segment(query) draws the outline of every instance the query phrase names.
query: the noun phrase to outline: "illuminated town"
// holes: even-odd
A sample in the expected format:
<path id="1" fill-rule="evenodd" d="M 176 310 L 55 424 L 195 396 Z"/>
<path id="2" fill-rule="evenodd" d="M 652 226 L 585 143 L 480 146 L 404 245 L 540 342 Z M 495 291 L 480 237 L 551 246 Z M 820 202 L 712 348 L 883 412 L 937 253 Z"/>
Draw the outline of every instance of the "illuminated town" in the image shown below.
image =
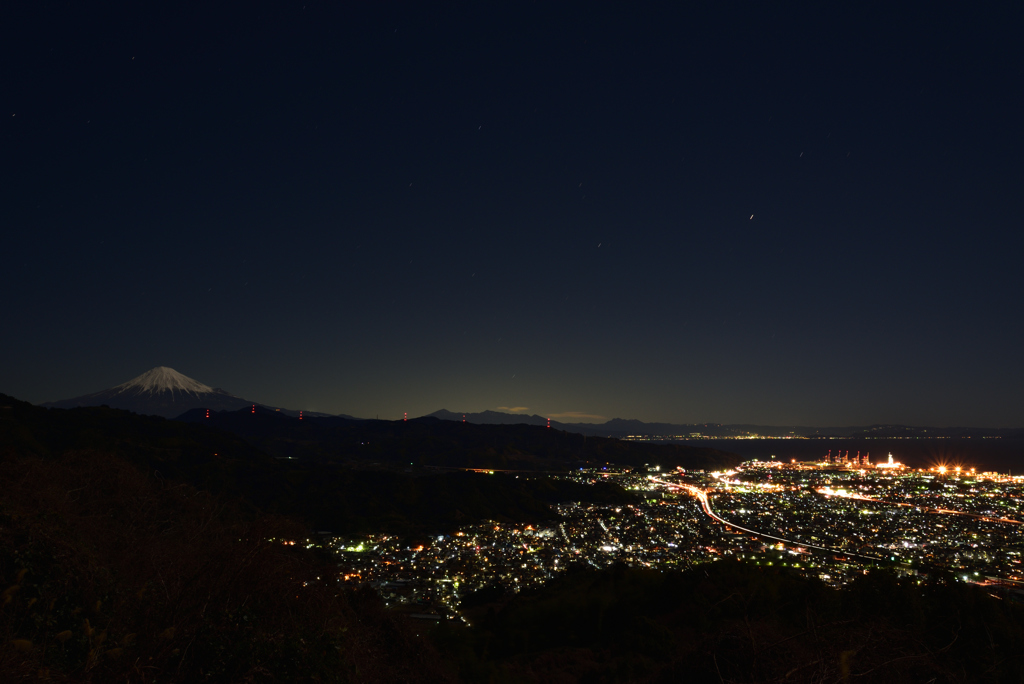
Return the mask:
<path id="1" fill-rule="evenodd" d="M 958 580 L 985 586 L 994 595 L 1024 588 L 1022 513 L 1024 478 L 941 465 L 925 470 L 908 469 L 891 456 L 873 466 L 865 455 L 830 454 L 819 462 L 750 461 L 725 472 L 683 471 L 664 472 L 653 464 L 643 472 L 611 467 L 557 476 L 588 484 L 611 480 L 637 495 L 635 504 L 601 505 L 568 501 L 554 506 L 561 520 L 539 526 L 490 523 L 468 526 L 411 548 L 395 536 L 379 535 L 331 540 L 344 582 L 372 586 L 391 607 L 422 619 L 466 619 L 463 600 L 477 592 L 500 595 L 538 586 L 572 566 L 606 567 L 617 563 L 655 568 L 685 568 L 729 558 L 764 566 L 785 567 L 837 587 L 874 567 L 887 567 L 902 575 L 922 577 L 934 573 L 952 573 Z"/>

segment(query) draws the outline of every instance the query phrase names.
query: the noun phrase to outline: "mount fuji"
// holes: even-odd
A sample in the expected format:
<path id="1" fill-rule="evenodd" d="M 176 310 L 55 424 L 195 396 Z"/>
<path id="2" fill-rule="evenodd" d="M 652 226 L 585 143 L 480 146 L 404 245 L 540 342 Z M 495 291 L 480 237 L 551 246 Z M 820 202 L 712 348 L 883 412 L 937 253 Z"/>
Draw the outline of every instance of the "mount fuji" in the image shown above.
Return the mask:
<path id="1" fill-rule="evenodd" d="M 191 409 L 200 408 L 222 411 L 234 411 L 257 403 L 231 394 L 221 389 L 211 387 L 184 375 L 169 367 L 160 366 L 112 388 L 70 399 L 41 404 L 45 407 L 64 408 L 107 405 L 112 408 L 125 409 L 136 413 L 174 418 Z"/>

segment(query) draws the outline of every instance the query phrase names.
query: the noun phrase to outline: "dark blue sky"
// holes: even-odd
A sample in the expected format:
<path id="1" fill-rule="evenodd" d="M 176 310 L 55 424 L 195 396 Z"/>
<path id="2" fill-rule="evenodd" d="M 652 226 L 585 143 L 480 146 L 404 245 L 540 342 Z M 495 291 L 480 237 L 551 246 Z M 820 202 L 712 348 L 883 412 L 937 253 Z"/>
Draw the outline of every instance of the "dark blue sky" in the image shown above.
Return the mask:
<path id="1" fill-rule="evenodd" d="M 895 422 L 937 425 L 1023 426 L 1022 236 L 1024 83 L 1023 10 L 1016 2 L 979 10 L 928 4 L 879 8 L 720 3 L 665 3 L 661 9 L 596 4 L 433 7 L 417 3 L 338 8 L 337 3 L 111 4 L 43 3 L 0 9 L 0 183 L 2 201 L 0 391 L 39 403 L 100 390 L 161 364 L 258 402 L 389 419 L 444 408 L 473 411 L 513 406 L 569 420 L 568 414 L 670 421 L 837 425 Z"/>

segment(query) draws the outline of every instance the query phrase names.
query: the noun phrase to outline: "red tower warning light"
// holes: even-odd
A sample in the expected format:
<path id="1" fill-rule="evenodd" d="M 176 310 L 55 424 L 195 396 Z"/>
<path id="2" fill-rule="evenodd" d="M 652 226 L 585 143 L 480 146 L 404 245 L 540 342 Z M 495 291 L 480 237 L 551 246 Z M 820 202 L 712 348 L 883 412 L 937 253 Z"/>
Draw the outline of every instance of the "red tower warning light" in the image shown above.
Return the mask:
<path id="1" fill-rule="evenodd" d="M 302 420 L 303 418 L 303 412 L 304 411 L 300 410 L 299 420 Z"/>
<path id="2" fill-rule="evenodd" d="M 255 414 L 255 406 L 253 403 L 251 413 L 254 414 Z"/>
<path id="3" fill-rule="evenodd" d="M 547 418 L 547 428 L 550 429 L 550 418 Z"/>
<path id="4" fill-rule="evenodd" d="M 206 416 L 205 416 L 208 420 L 209 416 L 209 409 L 206 409 Z"/>
<path id="5" fill-rule="evenodd" d="M 464 423 L 466 422 L 466 418 L 464 413 L 462 417 L 462 422 Z"/>
<path id="6" fill-rule="evenodd" d="M 403 420 L 404 422 L 407 421 L 407 412 L 405 412 L 404 415 Z"/>

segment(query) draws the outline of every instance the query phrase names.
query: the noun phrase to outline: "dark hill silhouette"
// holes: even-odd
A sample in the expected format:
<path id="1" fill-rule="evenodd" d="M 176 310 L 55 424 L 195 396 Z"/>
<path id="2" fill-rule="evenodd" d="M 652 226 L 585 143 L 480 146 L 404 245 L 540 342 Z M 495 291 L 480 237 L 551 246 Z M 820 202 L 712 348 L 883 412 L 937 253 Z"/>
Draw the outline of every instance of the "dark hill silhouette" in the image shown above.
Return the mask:
<path id="1" fill-rule="evenodd" d="M 401 469 L 352 469 L 331 459 L 305 458 L 295 461 L 269 455 L 240 437 L 212 425 L 174 421 L 107 408 L 44 409 L 0 394 L 0 453 L 55 458 L 71 453 L 96 453 L 121 457 L 156 479 L 183 482 L 208 491 L 233 497 L 261 510 L 294 516 L 310 527 L 344 533 L 381 531 L 413 534 L 444 532 L 461 525 L 486 519 L 535 522 L 556 517 L 549 504 L 570 499 L 615 502 L 631 501 L 633 497 L 615 485 L 594 488 L 569 482 L 485 475 L 473 473 L 417 470 L 407 474 Z M 323 418 L 319 429 L 365 423 L 379 431 L 370 433 L 374 449 L 380 440 L 383 457 L 404 459 L 408 454 L 402 449 L 415 448 L 419 426 L 371 421 L 349 421 L 343 418 Z M 257 407 L 255 417 L 250 410 L 223 416 L 278 435 L 287 430 L 298 430 L 298 437 L 309 438 L 304 432 L 313 423 Z M 294 447 L 306 455 L 330 450 L 313 440 Z M 399 443 L 377 438 L 389 431 L 409 431 Z M 357 457 L 354 464 L 365 466 L 371 462 Z"/>
<path id="2" fill-rule="evenodd" d="M 545 471 L 611 464 L 640 467 L 648 464 L 693 469 L 721 467 L 737 463 L 739 458 L 722 451 L 676 444 L 649 444 L 586 436 L 564 430 L 521 424 L 488 425 L 426 417 L 405 421 L 360 421 L 335 417 L 295 419 L 258 408 L 226 412 L 194 410 L 182 415 L 178 420 L 215 426 L 244 438 L 259 449 L 275 456 L 329 462 L 355 464 L 377 463 L 381 464 Z"/>
<path id="3" fill-rule="evenodd" d="M 465 421 L 470 423 L 483 424 L 508 424 L 547 425 L 547 419 L 538 415 L 514 414 L 489 410 L 481 412 L 464 414 L 456 413 L 442 409 L 423 417 L 460 422 Z M 552 423 L 556 425 L 561 427 L 561 423 Z"/>

